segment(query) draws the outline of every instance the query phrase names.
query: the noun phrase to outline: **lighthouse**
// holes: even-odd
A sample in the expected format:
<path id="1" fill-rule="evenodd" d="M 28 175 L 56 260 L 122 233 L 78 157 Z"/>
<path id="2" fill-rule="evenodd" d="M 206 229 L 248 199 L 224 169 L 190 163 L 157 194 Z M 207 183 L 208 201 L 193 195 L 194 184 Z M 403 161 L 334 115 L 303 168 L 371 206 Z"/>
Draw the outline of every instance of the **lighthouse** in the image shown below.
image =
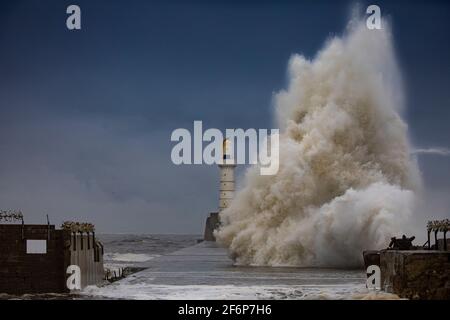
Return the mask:
<path id="1" fill-rule="evenodd" d="M 219 212 L 227 208 L 232 200 L 234 195 L 235 186 L 234 175 L 234 171 L 236 166 L 232 157 L 232 153 L 230 141 L 226 138 L 223 142 L 222 155 L 223 163 L 219 165 L 220 172 L 219 203 Z"/>
<path id="2" fill-rule="evenodd" d="M 219 175 L 220 179 L 219 192 L 219 212 L 211 212 L 209 216 L 206 221 L 204 235 L 204 241 L 215 241 L 214 230 L 216 230 L 220 225 L 219 213 L 228 207 L 233 198 L 235 189 L 234 172 L 236 166 L 232 155 L 233 153 L 231 149 L 232 147 L 230 142 L 228 139 L 224 139 L 222 146 L 222 162 L 219 166 L 220 173 Z"/>

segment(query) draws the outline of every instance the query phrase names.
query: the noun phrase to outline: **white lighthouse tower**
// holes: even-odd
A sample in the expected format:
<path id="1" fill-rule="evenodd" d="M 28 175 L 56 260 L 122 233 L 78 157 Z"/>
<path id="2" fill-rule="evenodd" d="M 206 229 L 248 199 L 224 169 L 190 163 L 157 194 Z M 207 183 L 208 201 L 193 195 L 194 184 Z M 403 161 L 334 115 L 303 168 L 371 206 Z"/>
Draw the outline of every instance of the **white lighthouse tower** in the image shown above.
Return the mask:
<path id="1" fill-rule="evenodd" d="M 235 184 L 234 176 L 234 172 L 236 165 L 231 157 L 232 153 L 230 149 L 230 143 L 228 139 L 223 140 L 223 149 L 222 153 L 223 157 L 223 163 L 219 164 L 220 172 L 220 183 L 219 208 L 219 212 L 223 210 L 228 207 L 230 203 L 234 196 Z"/>
<path id="2" fill-rule="evenodd" d="M 222 164 L 219 164 L 220 174 L 219 199 L 219 212 L 211 212 L 209 217 L 207 218 L 205 226 L 204 241 L 215 241 L 214 232 L 220 225 L 219 213 L 228 207 L 234 196 L 235 184 L 234 176 L 234 172 L 236 165 L 233 160 L 232 157 L 231 143 L 228 139 L 224 139 L 222 147 Z"/>

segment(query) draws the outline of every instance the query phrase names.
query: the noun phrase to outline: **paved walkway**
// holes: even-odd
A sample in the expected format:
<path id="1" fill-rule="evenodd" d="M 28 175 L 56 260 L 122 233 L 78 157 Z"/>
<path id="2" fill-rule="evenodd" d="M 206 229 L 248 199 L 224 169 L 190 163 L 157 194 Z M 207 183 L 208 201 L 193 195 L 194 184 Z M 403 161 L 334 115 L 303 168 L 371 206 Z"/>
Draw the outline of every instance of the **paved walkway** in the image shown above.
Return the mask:
<path id="1" fill-rule="evenodd" d="M 203 242 L 198 244 L 149 261 L 149 268 L 110 285 L 100 288 L 87 288 L 86 293 L 90 295 L 114 298 L 149 299 L 232 299 L 283 298 L 348 298 L 355 294 L 366 292 L 365 285 L 365 273 L 361 270 L 349 270 L 306 268 L 238 267 L 233 265 L 227 255 L 226 250 L 211 242 Z"/>

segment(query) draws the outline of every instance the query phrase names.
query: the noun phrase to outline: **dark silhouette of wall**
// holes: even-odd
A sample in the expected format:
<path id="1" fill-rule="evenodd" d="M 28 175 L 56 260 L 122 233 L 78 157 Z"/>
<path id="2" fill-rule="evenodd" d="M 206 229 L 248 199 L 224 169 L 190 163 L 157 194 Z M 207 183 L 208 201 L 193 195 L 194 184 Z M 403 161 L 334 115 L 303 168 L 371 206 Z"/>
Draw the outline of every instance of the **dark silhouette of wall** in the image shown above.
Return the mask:
<path id="1" fill-rule="evenodd" d="M 97 241 L 93 233 L 86 234 L 72 233 L 67 230 L 55 230 L 55 225 L 30 225 L 0 224 L 0 293 L 16 294 L 35 293 L 60 293 L 69 292 L 66 285 L 68 276 L 66 272 L 69 265 L 78 265 L 81 270 L 81 287 L 101 283 L 104 277 L 103 260 L 103 246 Z M 46 240 L 46 253 L 27 253 L 27 240 Z"/>
<path id="2" fill-rule="evenodd" d="M 0 292 L 14 294 L 30 293 L 53 292 L 67 292 L 65 271 L 70 262 L 70 252 L 68 249 L 70 246 L 70 234 L 61 230 L 55 230 L 54 225 L 0 225 Z M 27 240 L 47 240 L 47 254 L 27 254 Z"/>

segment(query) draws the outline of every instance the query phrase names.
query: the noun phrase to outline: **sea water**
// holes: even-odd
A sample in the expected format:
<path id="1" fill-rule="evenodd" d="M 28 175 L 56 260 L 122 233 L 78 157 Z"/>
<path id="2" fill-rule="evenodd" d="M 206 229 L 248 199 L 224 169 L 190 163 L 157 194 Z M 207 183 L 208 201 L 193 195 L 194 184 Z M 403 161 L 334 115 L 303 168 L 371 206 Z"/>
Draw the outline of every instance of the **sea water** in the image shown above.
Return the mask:
<path id="1" fill-rule="evenodd" d="M 227 250 L 211 242 L 196 243 L 199 236 L 191 235 L 103 235 L 98 237 L 103 240 L 105 247 L 105 264 L 111 267 L 124 267 L 129 266 L 146 268 L 145 270 L 131 275 L 124 279 L 102 287 L 91 286 L 82 291 L 83 298 L 116 299 L 279 299 L 350 299 L 393 298 L 391 295 L 372 293 L 367 290 L 365 285 L 366 277 L 365 271 L 360 268 L 343 269 L 329 268 L 266 267 L 236 266 L 228 256 Z"/>

